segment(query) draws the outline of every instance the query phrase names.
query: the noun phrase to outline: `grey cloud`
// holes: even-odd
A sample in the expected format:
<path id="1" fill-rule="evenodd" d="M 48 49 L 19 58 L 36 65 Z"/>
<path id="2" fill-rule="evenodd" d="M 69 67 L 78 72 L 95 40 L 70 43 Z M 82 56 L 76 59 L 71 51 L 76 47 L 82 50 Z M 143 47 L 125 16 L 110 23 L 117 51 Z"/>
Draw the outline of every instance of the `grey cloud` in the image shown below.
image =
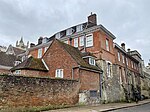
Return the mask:
<path id="1" fill-rule="evenodd" d="M 150 38 L 149 34 L 150 30 L 150 22 L 149 24 L 150 17 L 149 13 L 150 7 L 149 8 L 150 1 L 148 0 L 90 0 L 57 0 L 53 1 L 49 0 L 7 0 L 0 0 L 0 41 L 2 45 L 15 44 L 16 40 L 23 36 L 26 41 L 36 42 L 39 36 L 50 36 L 59 31 L 66 28 L 79 23 L 87 21 L 87 16 L 92 12 L 96 13 L 98 17 L 98 24 L 102 24 L 114 34 L 117 38 L 115 41 L 119 43 L 122 41 L 126 42 L 126 46 L 132 49 L 138 49 L 147 63 L 150 56 L 150 52 L 148 52 L 150 45 Z"/>

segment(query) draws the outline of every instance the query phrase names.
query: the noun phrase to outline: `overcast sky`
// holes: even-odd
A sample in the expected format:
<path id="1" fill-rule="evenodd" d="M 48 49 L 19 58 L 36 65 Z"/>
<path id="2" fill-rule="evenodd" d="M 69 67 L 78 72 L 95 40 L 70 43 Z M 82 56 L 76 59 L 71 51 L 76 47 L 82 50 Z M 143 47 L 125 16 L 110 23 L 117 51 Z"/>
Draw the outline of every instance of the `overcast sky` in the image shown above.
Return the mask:
<path id="1" fill-rule="evenodd" d="M 41 36 L 45 36 L 49 37 L 55 33 L 59 31 L 67 28 L 74 25 L 87 21 L 87 16 L 92 12 L 97 14 L 98 20 L 98 24 L 102 24 L 116 36 L 115 42 L 116 42 L 120 45 L 121 41 L 126 43 L 126 48 L 131 48 L 131 50 L 137 50 L 141 53 L 146 65 L 150 57 L 150 34 L 149 36 L 150 30 L 150 0 L 52 0 L 0 0 L 0 45 L 4 45 L 8 46 L 10 44 L 15 45 L 15 42 L 20 39 L 21 36 L 23 36 L 25 42 L 29 41 L 32 42 L 37 42 L 37 39 Z"/>

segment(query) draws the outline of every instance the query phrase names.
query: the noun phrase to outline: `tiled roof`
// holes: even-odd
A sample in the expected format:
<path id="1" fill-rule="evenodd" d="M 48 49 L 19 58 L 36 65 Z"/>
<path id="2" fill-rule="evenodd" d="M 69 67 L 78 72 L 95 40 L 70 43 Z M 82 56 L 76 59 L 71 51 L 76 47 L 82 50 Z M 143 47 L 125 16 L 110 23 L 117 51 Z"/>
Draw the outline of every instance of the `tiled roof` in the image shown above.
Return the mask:
<path id="1" fill-rule="evenodd" d="M 64 43 L 56 39 L 56 42 L 57 40 L 59 44 L 67 51 L 78 64 L 79 65 L 82 67 L 83 67 L 94 70 L 101 71 L 103 71 L 101 69 L 96 66 L 91 65 L 84 61 L 82 57 L 82 53 L 77 49 L 79 48 L 76 48 L 70 45 Z"/>
<path id="2" fill-rule="evenodd" d="M 0 65 L 12 67 L 14 66 L 14 63 L 16 59 L 16 56 L 8 54 L 7 54 L 4 52 L 0 52 Z"/>
<path id="3" fill-rule="evenodd" d="M 11 71 L 20 70 L 32 70 L 43 71 L 47 71 L 47 70 L 41 59 L 33 58 L 34 57 L 30 57 L 23 62 L 11 69 Z"/>
<path id="4" fill-rule="evenodd" d="M 93 53 L 88 52 L 82 52 L 82 57 L 90 56 L 93 57 L 97 57 L 92 54 Z"/>
<path id="5" fill-rule="evenodd" d="M 15 55 L 17 55 L 21 54 L 25 52 L 26 51 L 15 47 L 12 47 L 14 51 Z"/>

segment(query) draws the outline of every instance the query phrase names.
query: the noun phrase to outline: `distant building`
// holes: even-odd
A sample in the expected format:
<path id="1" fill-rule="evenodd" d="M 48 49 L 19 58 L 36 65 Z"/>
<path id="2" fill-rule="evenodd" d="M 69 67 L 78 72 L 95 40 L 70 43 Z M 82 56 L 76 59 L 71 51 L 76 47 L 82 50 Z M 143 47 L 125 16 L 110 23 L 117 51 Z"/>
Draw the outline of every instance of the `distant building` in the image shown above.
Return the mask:
<path id="1" fill-rule="evenodd" d="M 17 57 L 13 55 L 7 54 L 4 52 L 0 52 L 0 74 L 9 74 L 10 73 L 10 69 L 15 66 L 15 62 L 17 58 Z"/>
<path id="2" fill-rule="evenodd" d="M 102 72 L 102 70 L 96 66 L 95 60 L 95 56 L 90 53 L 84 52 L 85 53 L 80 52 L 77 48 L 74 47 L 64 43 L 56 39 L 51 43 L 51 44 L 46 53 L 44 54 L 43 59 L 39 59 L 31 57 L 30 57 L 26 60 L 17 66 L 10 70 L 14 71 L 12 72 L 15 74 L 19 73 L 21 75 L 36 77 L 40 76 L 43 77 L 47 76 L 53 78 L 61 78 L 68 79 L 79 80 L 81 84 L 80 91 L 80 99 L 79 97 L 80 102 L 88 103 L 92 101 L 92 102 L 99 103 L 100 101 L 100 85 L 101 87 L 100 80 L 100 75 Z M 82 95 L 83 97 L 86 93 L 86 98 L 83 98 Z M 91 83 L 88 82 L 91 81 Z"/>
<path id="3" fill-rule="evenodd" d="M 6 46 L 0 46 L 0 52 L 6 52 L 7 48 Z"/>
<path id="4" fill-rule="evenodd" d="M 125 45 L 121 47 L 113 42 L 116 37 L 107 29 L 101 24 L 97 26 L 97 18 L 96 14 L 90 14 L 88 18 L 87 22 L 82 23 L 68 28 L 58 32 L 53 35 L 49 38 L 45 37 L 39 37 L 37 45 L 31 44 L 29 49 L 25 53 L 26 57 L 30 57 L 37 58 L 40 60 L 44 60 L 46 65 L 49 67 L 48 74 L 50 74 L 50 77 L 55 77 L 58 72 L 58 77 L 64 78 L 72 78 L 72 74 L 71 70 L 66 76 L 65 69 L 70 70 L 69 66 L 73 66 L 72 60 L 75 59 L 79 65 L 84 63 L 89 62 L 98 67 L 98 68 L 103 70 L 103 74 L 100 75 L 100 78 L 89 75 L 94 79 L 88 77 L 85 72 L 81 75 L 86 77 L 85 83 L 89 82 L 91 84 L 95 82 L 100 82 L 99 88 L 100 87 L 99 91 L 98 89 L 92 93 L 94 95 L 99 94 L 101 101 L 106 103 L 109 102 L 121 101 L 132 97 L 133 91 L 137 89 L 141 93 L 140 84 L 140 79 L 143 75 L 142 76 L 141 61 L 141 56 L 138 52 L 134 51 L 134 52 L 125 51 Z M 78 55 L 74 55 L 72 51 L 77 51 L 70 49 L 70 51 L 65 49 L 70 45 L 78 49 L 83 54 L 88 52 L 93 55 L 88 55 L 84 57 Z M 58 44 L 59 41 L 63 42 L 67 44 L 65 48 L 61 45 L 57 45 L 54 47 L 54 43 L 57 43 L 56 40 L 53 44 L 53 38 L 58 39 Z M 89 95 L 89 91 L 85 91 L 81 96 L 83 99 Z M 64 71 L 64 77 L 62 75 L 63 70 L 60 69 L 65 66 Z M 63 50 L 69 53 L 65 54 L 61 53 Z M 72 58 L 67 59 L 68 55 L 69 54 Z M 82 63 L 78 62 L 76 59 L 77 57 Z M 65 63 L 65 60 L 68 60 L 68 63 Z M 58 64 L 59 60 L 62 62 Z M 51 51 L 50 48 L 52 49 L 55 51 Z M 82 58 L 84 59 L 81 61 Z"/>
<path id="5" fill-rule="evenodd" d="M 23 49 L 21 50 L 26 50 L 29 46 L 29 41 L 28 41 L 26 46 L 23 41 L 23 37 L 20 38 L 22 39 L 18 42 L 17 40 L 16 43 L 16 48 Z"/>

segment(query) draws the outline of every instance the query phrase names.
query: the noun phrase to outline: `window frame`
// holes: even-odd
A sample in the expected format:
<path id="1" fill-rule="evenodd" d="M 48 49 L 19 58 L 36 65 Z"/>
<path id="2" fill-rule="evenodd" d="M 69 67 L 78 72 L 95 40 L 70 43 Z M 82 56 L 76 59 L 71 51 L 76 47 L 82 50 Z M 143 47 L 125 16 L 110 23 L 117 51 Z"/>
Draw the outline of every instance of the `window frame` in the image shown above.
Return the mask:
<path id="1" fill-rule="evenodd" d="M 125 63 L 125 57 L 122 53 L 122 62 Z"/>
<path id="2" fill-rule="evenodd" d="M 112 71 L 111 67 L 112 63 L 110 61 L 106 61 L 107 66 L 106 70 L 107 69 L 106 71 L 107 77 L 111 77 L 111 71 Z"/>
<path id="3" fill-rule="evenodd" d="M 93 57 L 89 57 L 89 64 L 95 66 L 95 59 Z"/>
<path id="4" fill-rule="evenodd" d="M 77 25 L 76 28 L 76 32 L 84 31 L 83 30 L 83 25 L 81 24 L 82 25 Z"/>
<path id="5" fill-rule="evenodd" d="M 120 52 L 118 50 L 117 56 L 118 54 L 118 60 L 120 63 L 121 59 L 120 56 Z"/>
<path id="6" fill-rule="evenodd" d="M 55 73 L 55 77 L 58 78 L 63 78 L 64 76 L 64 70 L 62 69 L 56 69 Z"/>
<path id="7" fill-rule="evenodd" d="M 80 37 L 79 38 L 79 46 L 84 46 L 84 38 L 86 37 L 82 36 Z"/>
<path id="8" fill-rule="evenodd" d="M 78 38 L 74 38 L 74 47 L 78 47 Z"/>
<path id="9" fill-rule="evenodd" d="M 106 46 L 106 50 L 109 51 L 110 51 L 109 41 L 110 40 L 106 38 L 106 44 L 105 42 Z"/>
<path id="10" fill-rule="evenodd" d="M 86 37 L 86 47 L 92 47 L 94 43 L 93 44 L 94 40 L 93 42 L 94 38 L 93 40 L 93 34 L 91 33 L 92 34 L 87 34 Z M 91 39 L 90 40 L 90 38 L 91 38 Z M 89 42 L 90 41 L 92 42 Z"/>
<path id="11" fill-rule="evenodd" d="M 38 51 L 38 57 L 36 58 L 41 58 L 42 56 L 42 48 L 39 48 Z M 41 53 L 41 54 L 40 55 L 40 53 Z"/>

